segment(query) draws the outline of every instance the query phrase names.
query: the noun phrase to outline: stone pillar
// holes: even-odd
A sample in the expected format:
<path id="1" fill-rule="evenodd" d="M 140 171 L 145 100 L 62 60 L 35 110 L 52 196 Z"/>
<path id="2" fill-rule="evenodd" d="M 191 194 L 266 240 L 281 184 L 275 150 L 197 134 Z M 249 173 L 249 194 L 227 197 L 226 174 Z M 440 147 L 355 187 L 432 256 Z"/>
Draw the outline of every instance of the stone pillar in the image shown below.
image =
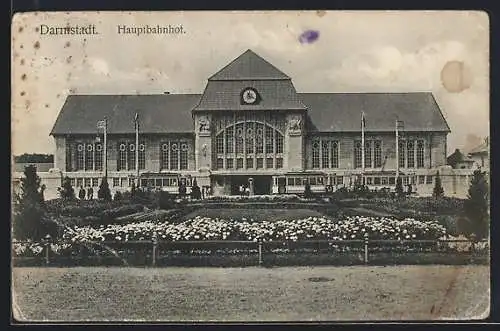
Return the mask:
<path id="1" fill-rule="evenodd" d="M 285 162 L 284 167 L 289 169 L 291 171 L 300 171 L 304 169 L 304 135 L 303 137 L 304 129 L 304 125 L 305 119 L 303 114 L 289 114 L 287 117 L 287 123 L 285 137 Z"/>
<path id="2" fill-rule="evenodd" d="M 54 159 L 54 168 L 60 169 L 62 172 L 66 171 L 66 138 L 63 136 L 56 136 L 58 137 L 54 137 L 56 146 L 56 149 Z"/>
<path id="3" fill-rule="evenodd" d="M 195 114 L 195 156 L 196 164 L 195 166 L 196 170 L 205 170 L 212 169 L 212 123 L 210 114 L 200 114 Z"/>

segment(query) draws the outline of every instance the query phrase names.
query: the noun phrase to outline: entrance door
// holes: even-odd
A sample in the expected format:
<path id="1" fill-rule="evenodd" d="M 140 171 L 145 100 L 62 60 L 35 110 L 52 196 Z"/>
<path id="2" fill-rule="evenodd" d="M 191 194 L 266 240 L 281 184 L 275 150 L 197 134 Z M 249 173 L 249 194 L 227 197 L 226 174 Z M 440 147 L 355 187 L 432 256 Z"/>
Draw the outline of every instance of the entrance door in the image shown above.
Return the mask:
<path id="1" fill-rule="evenodd" d="M 270 176 L 253 176 L 254 186 L 254 194 L 257 195 L 266 195 L 271 194 L 272 181 L 272 177 Z"/>
<path id="2" fill-rule="evenodd" d="M 278 178 L 278 192 L 279 194 L 283 194 L 286 193 L 286 179 L 285 177 L 282 177 Z"/>

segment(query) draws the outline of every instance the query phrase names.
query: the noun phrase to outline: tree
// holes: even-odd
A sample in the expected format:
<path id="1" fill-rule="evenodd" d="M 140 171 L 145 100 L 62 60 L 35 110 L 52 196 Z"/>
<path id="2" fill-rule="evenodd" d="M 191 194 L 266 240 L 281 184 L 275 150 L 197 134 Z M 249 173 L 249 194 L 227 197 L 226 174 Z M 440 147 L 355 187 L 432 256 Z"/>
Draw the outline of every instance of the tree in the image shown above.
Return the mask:
<path id="1" fill-rule="evenodd" d="M 113 199 L 115 201 L 121 201 L 123 198 L 122 193 L 120 191 L 116 191 Z"/>
<path id="2" fill-rule="evenodd" d="M 465 217 L 462 217 L 459 221 L 459 227 L 462 233 L 468 238 L 474 241 L 479 241 L 487 237 L 489 232 L 489 187 L 486 178 L 485 173 L 480 170 L 475 170 L 473 174 L 468 192 L 468 197 L 464 204 L 463 212 Z"/>
<path id="3" fill-rule="evenodd" d="M 40 178 L 36 172 L 36 168 L 33 164 L 25 167 L 23 179 L 21 177 L 21 184 L 20 193 L 16 195 L 16 203 L 14 207 L 13 228 L 13 233 L 15 239 L 22 240 L 41 240 L 46 234 L 57 235 L 57 225 L 46 218 L 42 190 L 40 184 Z"/>
<path id="4" fill-rule="evenodd" d="M 404 195 L 403 187 L 402 183 L 402 179 L 399 175 L 396 180 L 396 185 L 395 189 L 396 195 L 398 198 L 402 198 Z"/>
<path id="5" fill-rule="evenodd" d="M 52 154 L 36 154 L 38 153 L 30 154 L 26 153 L 18 156 L 14 156 L 14 161 L 17 163 L 53 163 L 54 161 L 54 155 Z"/>
<path id="6" fill-rule="evenodd" d="M 444 190 L 442 186 L 440 176 L 438 171 L 436 175 L 434 188 L 433 191 L 433 197 L 437 199 L 437 198 L 441 198 L 444 197 Z"/>
<path id="7" fill-rule="evenodd" d="M 64 179 L 63 183 L 62 188 L 59 192 L 60 193 L 60 197 L 64 200 L 73 200 L 75 199 L 75 195 L 74 188 L 72 187 L 70 178 L 66 176 Z"/>
<path id="8" fill-rule="evenodd" d="M 111 201 L 111 193 L 109 187 L 108 180 L 107 182 L 107 177 L 103 177 L 98 191 L 98 198 L 105 201 Z"/>

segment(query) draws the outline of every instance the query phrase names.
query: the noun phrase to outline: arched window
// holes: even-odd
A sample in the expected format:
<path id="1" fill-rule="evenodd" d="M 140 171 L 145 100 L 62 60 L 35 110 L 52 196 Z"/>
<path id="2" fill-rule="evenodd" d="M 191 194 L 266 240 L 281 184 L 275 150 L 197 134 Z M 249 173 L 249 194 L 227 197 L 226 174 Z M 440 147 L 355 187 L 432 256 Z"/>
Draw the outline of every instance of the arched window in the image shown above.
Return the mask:
<path id="1" fill-rule="evenodd" d="M 230 125 L 222 129 L 215 137 L 215 150 L 217 154 L 217 168 L 234 168 L 234 159 L 236 159 L 236 169 L 262 169 L 265 164 L 267 168 L 283 167 L 281 161 L 274 162 L 275 159 L 281 158 L 284 148 L 284 138 L 282 133 L 272 126 L 264 123 L 251 120 Z"/>

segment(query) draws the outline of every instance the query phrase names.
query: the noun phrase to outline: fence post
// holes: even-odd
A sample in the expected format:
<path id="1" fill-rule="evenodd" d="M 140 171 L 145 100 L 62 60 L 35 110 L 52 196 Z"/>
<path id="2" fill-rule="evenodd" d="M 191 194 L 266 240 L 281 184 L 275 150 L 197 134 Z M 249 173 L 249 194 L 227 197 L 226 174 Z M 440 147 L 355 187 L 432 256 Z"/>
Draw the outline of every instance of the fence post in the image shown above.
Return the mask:
<path id="1" fill-rule="evenodd" d="M 51 247 L 50 246 L 51 242 L 51 238 L 50 234 L 48 234 L 44 237 L 45 255 L 45 264 L 48 265 L 49 265 L 50 261 L 50 251 Z"/>
<path id="2" fill-rule="evenodd" d="M 364 237 L 364 263 L 367 264 L 368 262 L 368 246 L 369 240 L 368 236 L 369 236 L 367 232 L 365 232 Z"/>
<path id="3" fill-rule="evenodd" d="M 262 248 L 263 242 L 262 238 L 258 238 L 258 250 L 259 262 L 259 266 L 261 266 L 263 262 L 262 255 Z"/>
<path id="4" fill-rule="evenodd" d="M 152 251 L 152 266 L 155 267 L 156 265 L 157 250 L 158 242 L 157 234 L 155 231 L 152 236 L 152 246 L 153 244 Z"/>

